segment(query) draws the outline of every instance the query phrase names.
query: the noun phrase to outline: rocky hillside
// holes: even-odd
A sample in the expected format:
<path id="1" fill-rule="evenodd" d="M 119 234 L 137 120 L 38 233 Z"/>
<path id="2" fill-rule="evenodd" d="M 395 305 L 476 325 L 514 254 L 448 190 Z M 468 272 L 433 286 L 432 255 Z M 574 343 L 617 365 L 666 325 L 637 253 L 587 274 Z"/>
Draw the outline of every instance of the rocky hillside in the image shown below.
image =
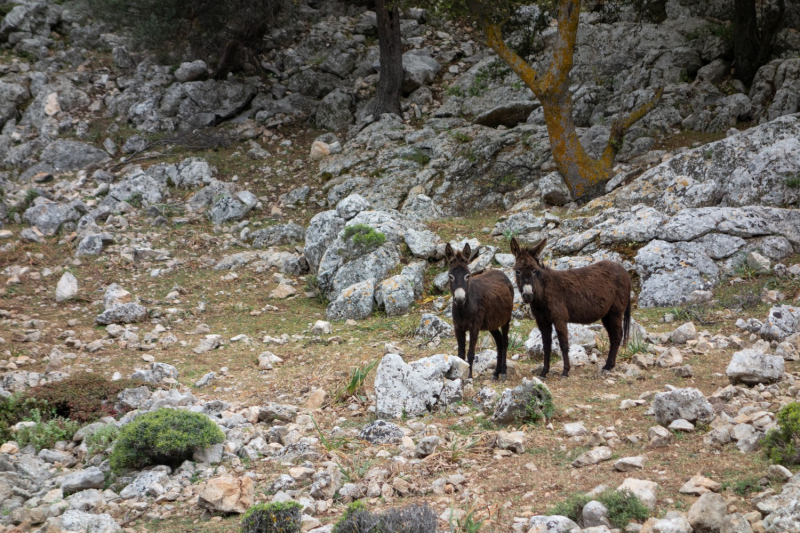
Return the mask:
<path id="1" fill-rule="evenodd" d="M 775 57 L 760 69 L 750 89 L 730 77 L 731 42 L 722 23 L 730 3 L 671 0 L 664 23 L 652 24 L 582 13 L 574 75 L 575 118 L 585 146 L 596 155 L 606 145 L 612 120 L 666 87 L 660 105 L 630 130 L 605 196 L 575 206 L 552 158 L 541 107 L 531 92 L 483 46 L 475 30 L 443 22 L 421 8 L 403 14 L 403 116 L 366 117 L 362 111 L 377 84 L 378 53 L 374 12 L 334 1 L 299 2 L 292 17 L 269 34 L 264 77 L 213 80 L 204 61 L 164 65 L 94 19 L 82 3 L 35 1 L 0 6 L 0 368 L 0 531 L 235 531 L 248 508 L 264 502 L 299 502 L 302 531 L 329 532 L 355 499 L 376 511 L 426 504 L 440 530 L 518 532 L 787 532 L 800 530 L 800 473 L 763 452 L 800 392 L 800 34 L 790 25 L 779 34 Z M 613 373 L 600 374 L 609 341 L 601 325 L 570 325 L 571 378 L 538 381 L 544 343 L 516 288 L 508 383 L 493 383 L 494 343 L 482 334 L 472 381 L 466 364 L 456 357 L 444 246 L 471 246 L 470 271 L 501 270 L 514 282 L 510 237 L 531 245 L 547 237 L 546 264 L 560 270 L 612 259 L 624 265 L 635 281 L 633 334 Z M 179 461 L 116 468 L 124 429 L 166 410 L 201 414 L 222 436 L 215 445 L 191 448 Z M 92 400 L 94 415 L 29 410 L 48 387 L 89 376 L 99 376 L 110 396 Z M 546 62 L 554 36 L 552 27 L 538 36 L 536 60 Z M 617 503 L 628 491 L 637 497 L 627 515 Z M 800 28 L 800 12 L 790 5 L 785 16 Z M 82 402 L 88 387 L 69 392 Z"/>

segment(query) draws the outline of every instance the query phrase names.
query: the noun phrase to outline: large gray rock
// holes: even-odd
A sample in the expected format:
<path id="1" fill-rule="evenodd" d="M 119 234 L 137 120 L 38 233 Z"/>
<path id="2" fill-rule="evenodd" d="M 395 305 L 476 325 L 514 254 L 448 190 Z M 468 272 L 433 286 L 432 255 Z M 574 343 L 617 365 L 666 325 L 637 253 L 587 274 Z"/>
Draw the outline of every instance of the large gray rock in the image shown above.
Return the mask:
<path id="1" fill-rule="evenodd" d="M 61 517 L 61 528 L 65 531 L 69 532 L 88 533 L 116 533 L 122 531 L 122 529 L 109 514 L 92 514 L 78 510 L 67 510 Z"/>
<path id="2" fill-rule="evenodd" d="M 316 272 L 325 253 L 330 244 L 335 240 L 345 224 L 345 220 L 338 216 L 335 210 L 320 212 L 312 218 L 306 232 L 305 237 L 304 254 L 312 272 Z"/>
<path id="3" fill-rule="evenodd" d="M 774 340 L 780 342 L 785 340 L 792 335 L 800 332 L 800 307 L 782 305 L 771 308 L 759 332 L 762 337 L 768 340 Z"/>
<path id="4" fill-rule="evenodd" d="M 353 115 L 350 109 L 352 102 L 352 96 L 348 94 L 343 90 L 337 88 L 327 94 L 316 108 L 315 117 L 316 126 L 320 129 L 326 129 L 336 131 L 343 130 L 353 123 Z"/>
<path id="5" fill-rule="evenodd" d="M 296 223 L 290 222 L 290 223 L 267 227 L 263 229 L 257 230 L 249 234 L 248 238 L 252 240 L 252 246 L 256 248 L 262 248 L 280 245 L 290 244 L 302 241 L 305 235 L 305 229 Z"/>
<path id="6" fill-rule="evenodd" d="M 492 418 L 493 422 L 501 424 L 506 424 L 518 421 L 528 421 L 534 419 L 543 419 L 547 416 L 545 412 L 548 402 L 552 408 L 552 397 L 547 386 L 537 378 L 523 379 L 522 384 L 512 389 L 504 390 L 495 408 Z"/>
<path id="7" fill-rule="evenodd" d="M 84 204 L 78 200 L 76 200 L 68 204 L 63 204 L 54 202 L 40 196 L 35 198 L 32 205 L 23 214 L 23 221 L 29 225 L 37 227 L 45 236 L 51 236 L 56 234 L 65 223 L 77 222 L 80 218 L 82 214 L 86 212 L 86 208 Z"/>
<path id="8" fill-rule="evenodd" d="M 90 467 L 89 468 L 68 474 L 64 478 L 61 485 L 62 492 L 66 495 L 88 489 L 102 489 L 105 481 L 105 475 L 98 467 Z"/>
<path id="9" fill-rule="evenodd" d="M 148 495 L 153 496 L 159 496 L 164 490 L 162 486 L 165 482 L 169 480 L 169 476 L 164 471 L 151 471 L 140 472 L 135 479 L 124 488 L 119 494 L 122 499 L 126 500 L 134 498 L 140 498 Z M 157 488 L 153 485 L 160 485 Z"/>
<path id="10" fill-rule="evenodd" d="M 65 272 L 60 279 L 57 285 L 55 296 L 57 302 L 62 302 L 74 298 L 78 292 L 78 282 L 74 275 L 70 272 Z"/>
<path id="11" fill-rule="evenodd" d="M 659 393 L 653 398 L 652 409 L 659 424 L 666 426 L 678 419 L 683 419 L 695 423 L 707 424 L 711 422 L 715 417 L 713 408 L 700 391 L 694 388 L 683 388 L 672 391 Z"/>
<path id="12" fill-rule="evenodd" d="M 370 205 L 369 201 L 356 192 L 339 201 L 336 207 L 336 212 L 339 217 L 346 221 L 348 221 L 355 217 L 360 213 L 369 209 Z"/>
<path id="13" fill-rule="evenodd" d="M 689 150 L 645 172 L 630 184 L 614 191 L 609 201 L 618 206 L 645 203 L 669 214 L 674 214 L 686 208 L 725 205 L 730 206 L 748 206 L 759 205 L 780 207 L 795 204 L 800 200 L 800 189 L 786 186 L 786 178 L 800 173 L 800 114 L 781 117 L 733 136 Z"/>
<path id="14" fill-rule="evenodd" d="M 782 533 L 790 531 L 796 531 L 800 530 L 800 497 L 796 497 L 789 502 L 788 505 L 783 506 L 768 515 L 763 522 L 764 528 L 767 533 Z"/>
<path id="15" fill-rule="evenodd" d="M 608 518 L 608 510 L 600 501 L 592 500 L 584 506 L 582 511 L 583 525 L 584 528 L 599 526 L 605 526 L 610 528 L 611 524 Z"/>
<path id="16" fill-rule="evenodd" d="M 436 258 L 437 247 L 441 240 L 437 234 L 428 230 L 422 230 L 408 229 L 404 235 L 404 239 L 413 256 L 423 259 Z"/>
<path id="17" fill-rule="evenodd" d="M 684 242 L 672 243 L 661 240 L 654 240 L 638 251 L 635 258 L 636 269 L 642 280 L 642 288 L 639 298 L 640 305 L 645 307 L 679 305 L 686 302 L 694 290 L 711 290 L 719 277 L 719 267 L 710 259 L 701 244 Z"/>
<path id="18" fill-rule="evenodd" d="M 238 221 L 245 217 L 255 206 L 258 201 L 255 195 L 247 191 L 243 191 L 236 194 L 223 194 L 216 198 L 206 214 L 213 224 L 220 224 L 232 221 Z"/>
<path id="19" fill-rule="evenodd" d="M 423 339 L 430 340 L 443 337 L 450 337 L 454 335 L 454 330 L 453 326 L 434 314 L 426 313 L 421 316 L 420 324 L 415 332 L 415 336 Z"/>
<path id="20" fill-rule="evenodd" d="M 721 495 L 711 492 L 706 492 L 700 496 L 696 502 L 690 508 L 687 517 L 695 533 L 718 533 L 722 526 L 724 517 L 727 515 L 727 505 Z"/>
<path id="21" fill-rule="evenodd" d="M 403 77 L 402 92 L 409 93 L 423 85 L 427 85 L 433 82 L 441 67 L 441 65 L 434 59 L 430 57 L 416 54 L 414 51 L 404 53 L 402 58 L 403 68 Z"/>
<path id="22" fill-rule="evenodd" d="M 59 139 L 47 146 L 42 152 L 40 156 L 40 161 L 49 164 L 58 172 L 72 172 L 103 163 L 109 160 L 108 154 L 103 150 L 82 142 Z"/>
<path id="23" fill-rule="evenodd" d="M 113 307 L 96 316 L 95 320 L 97 324 L 103 325 L 116 324 L 125 324 L 141 322 L 147 317 L 147 309 L 143 306 L 133 302 L 122 304 Z"/>
<path id="24" fill-rule="evenodd" d="M 399 418 L 403 416 L 418 416 L 461 399 L 461 389 L 469 371 L 468 364 L 455 356 L 440 354 L 418 360 L 408 364 L 397 354 L 388 354 L 383 357 L 376 373 L 375 388 L 377 415 L 383 418 Z"/>
<path id="25" fill-rule="evenodd" d="M 734 353 L 726 370 L 729 381 L 733 384 L 743 383 L 749 385 L 755 385 L 761 383 L 768 384 L 777 382 L 783 377 L 785 366 L 784 359 L 779 356 L 768 355 L 759 350 L 753 349 L 746 349 Z"/>
<path id="26" fill-rule="evenodd" d="M 329 304 L 326 311 L 327 320 L 338 321 L 344 321 L 349 319 L 360 320 L 366 319 L 372 313 L 374 304 L 375 281 L 373 277 L 369 279 L 356 283 L 341 291 L 334 301 Z"/>
<path id="27" fill-rule="evenodd" d="M 130 376 L 130 379 L 142 381 L 153 384 L 159 384 L 166 378 L 177 379 L 179 375 L 177 368 L 165 363 L 155 362 L 150 364 L 150 368 L 146 370 L 138 369 Z M 132 389 L 135 391 L 141 389 L 141 387 L 138 389 Z"/>
<path id="28" fill-rule="evenodd" d="M 530 518 L 528 525 L 529 530 L 545 533 L 572 533 L 581 529 L 577 524 L 566 516 L 556 515 L 552 515 L 546 516 L 538 515 Z"/>
<path id="29" fill-rule="evenodd" d="M 525 122 L 530 114 L 541 105 L 538 102 L 526 100 L 503 103 L 482 113 L 473 119 L 472 123 L 494 128 L 501 125 L 509 128 Z"/>
<path id="30" fill-rule="evenodd" d="M 107 199 L 127 202 L 133 205 L 138 203 L 143 207 L 161 203 L 163 198 L 163 191 L 164 187 L 148 174 L 137 172 L 133 172 L 118 183 L 111 186 L 109 192 Z"/>
<path id="31" fill-rule="evenodd" d="M 375 292 L 375 299 L 379 309 L 384 310 L 387 316 L 398 316 L 407 313 L 414 302 L 415 292 L 411 281 L 405 275 L 396 275 L 381 282 L 378 286 Z"/>
<path id="32" fill-rule="evenodd" d="M 596 347 L 596 339 L 594 331 L 583 325 L 579 324 L 568 324 L 568 340 L 570 347 L 570 354 L 573 354 L 573 348 L 582 348 L 585 350 L 590 350 Z M 529 356 L 541 358 L 544 354 L 544 350 L 541 333 L 538 327 L 534 327 L 525 343 L 525 347 Z M 551 334 L 552 342 L 552 351 L 558 353 L 562 352 L 560 346 L 554 327 Z"/>
<path id="33" fill-rule="evenodd" d="M 19 106 L 27 101 L 30 97 L 30 93 L 28 89 L 23 86 L 0 81 L 0 129 L 9 120 L 17 117 Z"/>
<path id="34" fill-rule="evenodd" d="M 180 67 L 176 70 L 174 74 L 177 80 L 182 83 L 201 80 L 207 76 L 207 66 L 204 60 L 197 60 L 195 61 L 181 63 Z"/>

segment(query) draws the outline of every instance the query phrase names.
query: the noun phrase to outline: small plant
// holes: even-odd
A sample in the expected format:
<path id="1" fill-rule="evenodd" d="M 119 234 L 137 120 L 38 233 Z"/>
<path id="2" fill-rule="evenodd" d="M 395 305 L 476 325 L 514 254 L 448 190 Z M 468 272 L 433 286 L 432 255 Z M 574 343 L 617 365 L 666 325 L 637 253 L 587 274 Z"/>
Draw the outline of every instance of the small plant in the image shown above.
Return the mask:
<path id="1" fill-rule="evenodd" d="M 766 435 L 763 444 L 765 454 L 771 462 L 786 465 L 800 464 L 800 402 L 791 402 L 779 410 L 777 417 L 778 427 L 770 430 Z"/>
<path id="2" fill-rule="evenodd" d="M 17 394 L 7 397 L 0 397 L 0 442 L 5 442 L 14 438 L 10 427 L 23 420 L 31 420 L 34 412 L 41 414 L 49 412 L 49 407 L 47 402 L 30 398 L 26 398 L 19 394 Z"/>
<path id="3" fill-rule="evenodd" d="M 451 510 L 449 525 L 451 533 L 478 533 L 481 529 L 486 519 L 476 519 L 476 508 L 469 508 L 464 510 L 466 514 L 461 518 L 455 518 Z"/>
<path id="4" fill-rule="evenodd" d="M 135 192 L 128 198 L 127 203 L 133 207 L 138 208 L 142 208 L 142 202 L 143 198 L 141 192 Z"/>
<path id="5" fill-rule="evenodd" d="M 387 237 L 383 233 L 378 231 L 370 226 L 363 224 L 357 224 L 345 227 L 344 236 L 344 240 L 351 240 L 353 244 L 365 251 L 374 249 L 379 247 L 385 243 Z"/>
<path id="6" fill-rule="evenodd" d="M 21 215 L 32 205 L 35 199 L 39 196 L 39 192 L 34 189 L 28 189 L 23 199 L 9 209 L 9 214 L 17 213 Z"/>
<path id="7" fill-rule="evenodd" d="M 503 231 L 503 236 L 507 243 L 508 242 L 509 242 L 517 236 L 517 231 L 510 229 L 506 229 L 504 230 Z"/>
<path id="8" fill-rule="evenodd" d="M 582 526 L 583 507 L 592 500 L 600 501 L 608 510 L 608 518 L 614 527 L 623 528 L 633 521 L 644 522 L 649 516 L 650 512 L 646 505 L 634 494 L 628 491 L 620 491 L 608 489 L 593 498 L 581 493 L 573 494 L 563 501 L 558 503 L 547 512 L 548 515 L 559 515 L 566 516 Z"/>
<path id="9" fill-rule="evenodd" d="M 786 178 L 785 183 L 786 187 L 793 188 L 800 188 L 800 174 L 790 178 Z"/>
<path id="10" fill-rule="evenodd" d="M 761 486 L 759 483 L 758 478 L 751 477 L 739 480 L 727 486 L 731 487 L 736 494 L 744 497 L 751 493 L 761 491 Z"/>
<path id="11" fill-rule="evenodd" d="M 453 131 L 455 132 L 450 132 L 451 137 L 457 141 L 461 143 L 468 143 L 472 141 L 471 137 L 465 133 L 460 131 Z"/>
<path id="12" fill-rule="evenodd" d="M 16 438 L 21 447 L 31 444 L 36 448 L 37 452 L 46 448 L 52 448 L 56 442 L 71 440 L 73 435 L 79 428 L 78 424 L 68 419 L 57 417 L 45 422 L 42 418 L 39 410 L 34 410 L 31 417 L 32 421 L 36 424 L 22 427 L 16 434 Z"/>
<path id="13" fill-rule="evenodd" d="M 326 437 L 319 427 L 314 417 L 311 417 L 313 424 L 318 435 L 320 441 L 326 449 L 327 453 L 336 450 L 345 445 L 348 439 L 344 438 L 336 438 L 330 439 Z"/>
<path id="14" fill-rule="evenodd" d="M 113 470 L 118 471 L 128 468 L 140 468 L 153 464 L 164 464 L 175 467 L 191 457 L 195 450 L 204 448 L 224 441 L 224 435 L 217 425 L 204 415 L 197 413 L 163 408 L 140 416 L 122 428 L 118 440 L 110 457 L 110 463 Z"/>
<path id="15" fill-rule="evenodd" d="M 339 469 L 347 483 L 356 483 L 362 479 L 373 465 L 374 461 L 359 457 L 356 455 L 345 459 L 345 466 L 337 462 L 338 469 Z"/>
<path id="16" fill-rule="evenodd" d="M 532 391 L 524 407 L 526 420 L 531 422 L 536 423 L 544 419 L 550 419 L 555 411 L 555 407 L 552 395 L 546 386 L 539 384 L 532 385 Z"/>
<path id="17" fill-rule="evenodd" d="M 632 357 L 638 353 L 646 353 L 649 351 L 650 345 L 641 335 L 638 331 L 634 331 L 629 339 L 624 351 L 624 357 Z"/>
<path id="18" fill-rule="evenodd" d="M 141 386 L 142 382 L 125 379 L 126 380 L 110 381 L 97 374 L 91 373 L 76 373 L 61 381 L 52 382 L 32 388 L 26 393 L 26 397 L 41 402 L 45 402 L 55 411 L 55 415 L 77 421 L 82 424 L 90 423 L 105 416 L 113 416 L 119 414 L 115 409 L 114 405 L 120 392 L 126 388 Z"/>
<path id="19" fill-rule="evenodd" d="M 709 149 L 706 149 L 703 153 L 703 157 L 707 160 L 709 160 L 713 158 L 713 151 Z"/>
<path id="20" fill-rule="evenodd" d="M 446 93 L 450 96 L 462 97 L 465 95 L 464 94 L 463 90 L 458 86 L 452 85 L 447 88 Z"/>
<path id="21" fill-rule="evenodd" d="M 357 395 L 363 388 L 367 378 L 370 373 L 378 364 L 380 360 L 376 360 L 362 367 L 358 366 L 354 367 L 351 371 L 349 379 L 346 385 L 341 389 L 337 395 L 339 401 L 352 397 L 355 397 L 361 400 L 363 399 Z"/>
<path id="22" fill-rule="evenodd" d="M 108 424 L 100 428 L 93 433 L 87 436 L 85 440 L 88 450 L 88 456 L 90 457 L 98 453 L 104 452 L 117 438 L 119 434 L 119 428 L 112 424 Z"/>
<path id="23" fill-rule="evenodd" d="M 373 513 L 367 510 L 366 505 L 359 500 L 350 504 L 342 517 L 333 527 L 332 533 L 434 533 L 438 531 L 437 518 L 436 514 L 429 506 L 414 504 L 400 509 L 390 509 L 381 513 Z"/>
<path id="24" fill-rule="evenodd" d="M 424 166 L 430 161 L 431 157 L 418 148 L 414 148 L 412 152 L 404 155 L 403 158 L 404 159 L 412 161 Z"/>
<path id="25" fill-rule="evenodd" d="M 264 503 L 251 507 L 242 518 L 240 532 L 245 533 L 300 533 L 301 525 L 302 505 L 294 501 L 286 502 Z"/>

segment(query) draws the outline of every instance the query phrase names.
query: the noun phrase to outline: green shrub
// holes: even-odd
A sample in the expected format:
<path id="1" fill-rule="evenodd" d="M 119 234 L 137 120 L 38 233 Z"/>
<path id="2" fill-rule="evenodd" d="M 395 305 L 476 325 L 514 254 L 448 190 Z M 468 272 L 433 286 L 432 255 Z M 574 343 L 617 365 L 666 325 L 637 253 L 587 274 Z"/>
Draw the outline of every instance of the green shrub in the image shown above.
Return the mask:
<path id="1" fill-rule="evenodd" d="M 241 522 L 241 533 L 301 533 L 301 515 L 302 505 L 294 501 L 287 502 L 264 503 L 253 506 L 244 515 Z"/>
<path id="2" fill-rule="evenodd" d="M 125 389 L 131 387 L 141 386 L 143 382 L 127 380 L 110 381 L 97 374 L 91 373 L 76 373 L 61 381 L 52 382 L 32 388 L 25 393 L 25 397 L 40 402 L 46 402 L 54 411 L 54 415 L 76 421 L 82 424 L 87 424 L 105 416 L 113 416 L 120 414 L 113 408 L 120 392 Z"/>
<path id="3" fill-rule="evenodd" d="M 386 242 L 386 235 L 368 225 L 362 224 L 355 224 L 345 228 L 344 236 L 345 240 L 351 240 L 354 245 L 364 250 L 371 250 L 377 248 Z"/>
<path id="4" fill-rule="evenodd" d="M 403 508 L 390 509 L 380 514 L 369 512 L 361 501 L 357 501 L 350 504 L 342 517 L 334 526 L 333 533 L 433 533 L 438 530 L 438 519 L 436 514 L 429 506 L 413 504 Z"/>
<path id="5" fill-rule="evenodd" d="M 583 507 L 592 500 L 600 501 L 608 510 L 608 519 L 615 528 L 624 528 L 632 521 L 644 522 L 649 516 L 650 512 L 646 505 L 634 494 L 628 491 L 617 491 L 609 488 L 593 498 L 581 493 L 573 494 L 563 501 L 558 503 L 547 512 L 548 515 L 559 515 L 566 516 L 582 526 L 582 517 Z"/>
<path id="6" fill-rule="evenodd" d="M 68 419 L 59 417 L 53 418 L 47 421 L 42 421 L 41 415 L 38 411 L 34 411 L 31 418 L 35 424 L 31 426 L 25 426 L 18 430 L 15 437 L 21 448 L 31 444 L 36 448 L 37 452 L 46 448 L 52 448 L 56 442 L 71 440 L 74 434 L 79 428 L 79 424 Z"/>
<path id="7" fill-rule="evenodd" d="M 430 161 L 431 157 L 418 148 L 414 148 L 411 152 L 403 156 L 403 159 L 413 161 L 421 165 L 426 165 Z"/>
<path id="8" fill-rule="evenodd" d="M 46 402 L 24 397 L 18 393 L 9 397 L 0 397 L 0 442 L 5 442 L 13 438 L 11 427 L 21 421 L 31 419 L 35 410 L 40 416 L 42 412 L 48 412 L 48 405 Z"/>
<path id="9" fill-rule="evenodd" d="M 800 175 L 799 173 L 796 177 L 786 178 L 785 183 L 786 186 L 790 188 L 800 188 Z"/>
<path id="10" fill-rule="evenodd" d="M 552 418 L 555 408 L 552 395 L 548 388 L 541 384 L 534 384 L 532 388 L 532 392 L 525 407 L 526 416 L 529 421 L 536 423 L 544 419 L 548 419 Z"/>
<path id="11" fill-rule="evenodd" d="M 128 468 L 141 468 L 149 465 L 160 464 L 177 467 L 185 460 L 190 459 L 195 450 L 204 448 L 224 441 L 224 435 L 217 425 L 204 415 L 187 411 L 162 408 L 156 411 L 141 415 L 121 429 L 118 440 L 110 457 L 111 468 L 118 471 Z"/>
<path id="12" fill-rule="evenodd" d="M 85 440 L 88 450 L 88 456 L 92 456 L 98 453 L 104 452 L 119 435 L 119 429 L 114 425 L 110 424 L 100 428 L 86 437 Z"/>
<path id="13" fill-rule="evenodd" d="M 800 464 L 800 403 L 792 402 L 780 409 L 777 415 L 777 421 L 778 427 L 770 430 L 766 435 L 763 444 L 764 451 L 770 462 L 788 465 Z"/>

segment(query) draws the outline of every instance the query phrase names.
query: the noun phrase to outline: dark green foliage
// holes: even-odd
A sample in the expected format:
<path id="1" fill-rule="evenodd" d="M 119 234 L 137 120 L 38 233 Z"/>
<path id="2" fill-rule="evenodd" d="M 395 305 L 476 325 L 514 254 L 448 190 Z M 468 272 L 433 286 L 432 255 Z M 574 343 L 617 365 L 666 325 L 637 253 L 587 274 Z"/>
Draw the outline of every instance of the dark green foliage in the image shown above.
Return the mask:
<path id="1" fill-rule="evenodd" d="M 89 0 L 93 13 L 115 28 L 127 30 L 140 46 L 157 52 L 165 59 L 172 58 L 177 61 L 187 58 L 174 55 L 188 50 L 193 59 L 204 59 L 210 65 L 218 65 L 214 77 L 223 78 L 228 72 L 247 66 L 252 70 L 260 70 L 255 55 L 264 49 L 265 43 L 263 37 L 281 10 L 291 6 L 291 1 L 277 0 Z"/>
<path id="2" fill-rule="evenodd" d="M 372 250 L 382 245 L 386 240 L 386 236 L 382 233 L 367 225 L 363 224 L 355 224 L 345 228 L 344 236 L 345 240 L 351 240 L 353 244 L 364 251 Z"/>
<path id="3" fill-rule="evenodd" d="M 122 428 L 110 459 L 112 469 L 118 471 L 128 468 L 140 468 L 154 464 L 165 464 L 176 468 L 185 460 L 190 459 L 195 450 L 204 448 L 224 441 L 224 435 L 217 425 L 204 415 L 187 411 L 162 408 L 156 411 L 144 414 Z"/>
<path id="4" fill-rule="evenodd" d="M 253 506 L 244 515 L 241 522 L 241 533 L 301 533 L 301 515 L 302 505 L 294 501 L 288 502 L 264 503 Z"/>
<path id="5" fill-rule="evenodd" d="M 566 516 L 582 526 L 582 517 L 583 507 L 592 500 L 600 501 L 608 510 L 608 518 L 614 527 L 623 528 L 633 521 L 643 522 L 649 517 L 650 511 L 636 495 L 628 491 L 619 491 L 608 489 L 593 498 L 581 493 L 577 493 L 570 496 L 565 500 L 557 504 L 546 513 L 550 515 L 559 515 Z"/>
<path id="6" fill-rule="evenodd" d="M 5 442 L 12 439 L 12 434 L 10 428 L 17 423 L 24 420 L 30 420 L 35 416 L 34 412 L 40 416 L 42 412 L 47 412 L 48 406 L 46 402 L 41 401 L 31 398 L 26 398 L 18 394 L 6 398 L 0 397 L 0 442 Z"/>
<path id="7" fill-rule="evenodd" d="M 429 506 L 413 504 L 404 508 L 386 510 L 381 514 L 369 512 L 361 500 L 351 503 L 342 517 L 333 528 L 333 533 L 435 533 L 438 529 L 436 513 Z"/>
<path id="8" fill-rule="evenodd" d="M 798 175 L 790 178 L 786 178 L 785 183 L 786 186 L 790 188 L 800 188 L 800 174 Z"/>
<path id="9" fill-rule="evenodd" d="M 35 425 L 23 427 L 16 432 L 15 438 L 21 447 L 31 444 L 35 447 L 37 452 L 46 448 L 52 448 L 56 442 L 63 441 L 70 441 L 75 433 L 79 428 L 79 424 L 65 418 L 57 417 L 51 419 L 47 421 L 43 421 L 38 411 L 34 411 L 31 418 Z"/>
<path id="10" fill-rule="evenodd" d="M 44 402 L 54 411 L 54 415 L 73 420 L 82 424 L 90 423 L 105 416 L 113 416 L 120 414 L 113 408 L 119 393 L 126 388 L 141 386 L 141 382 L 125 379 L 126 380 L 111 381 L 93 373 L 76 373 L 61 381 L 47 383 L 33 388 L 26 392 L 25 397 L 40 402 Z"/>
<path id="11" fill-rule="evenodd" d="M 412 152 L 403 156 L 404 159 L 408 160 L 413 161 L 421 165 L 426 165 L 430 161 L 431 157 L 421 150 L 415 147 Z"/>
<path id="12" fill-rule="evenodd" d="M 545 419 L 550 419 L 555 411 L 555 407 L 552 395 L 545 385 L 539 384 L 534 384 L 532 393 L 525 407 L 525 410 L 528 420 L 535 423 Z"/>
<path id="13" fill-rule="evenodd" d="M 800 464 L 800 403 L 792 402 L 780 409 L 777 415 L 778 427 L 770 430 L 766 435 L 762 445 L 767 458 L 772 462 L 787 465 Z"/>
<path id="14" fill-rule="evenodd" d="M 104 451 L 108 449 L 112 442 L 117 439 L 119 432 L 119 428 L 112 424 L 109 424 L 102 427 L 87 436 L 84 440 L 88 448 L 88 457 Z"/>

